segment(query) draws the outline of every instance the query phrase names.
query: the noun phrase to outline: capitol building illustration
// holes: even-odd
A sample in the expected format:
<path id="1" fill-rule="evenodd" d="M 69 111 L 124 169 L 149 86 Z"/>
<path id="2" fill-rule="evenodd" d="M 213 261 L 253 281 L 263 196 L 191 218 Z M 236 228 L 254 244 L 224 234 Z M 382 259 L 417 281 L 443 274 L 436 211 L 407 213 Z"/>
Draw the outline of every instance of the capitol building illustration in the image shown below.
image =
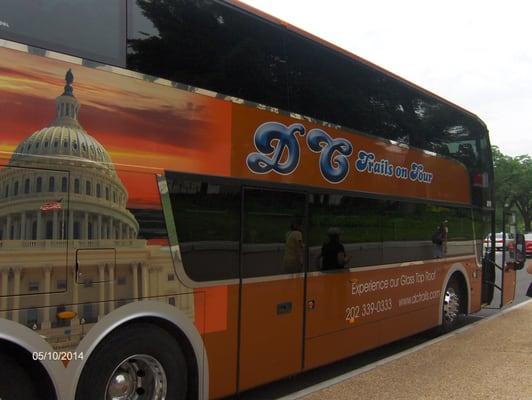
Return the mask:
<path id="1" fill-rule="evenodd" d="M 193 295 L 178 294 L 188 292 L 178 281 L 172 265 L 169 248 L 148 244 L 146 240 L 139 238 L 139 222 L 127 208 L 128 192 L 118 176 L 109 154 L 103 146 L 83 129 L 78 120 L 80 105 L 73 93 L 73 73 L 69 70 L 66 75 L 64 91 L 55 101 L 56 116 L 49 126 L 35 132 L 19 143 L 7 165 L 0 170 L 0 318 L 8 318 L 26 325 L 49 339 L 53 345 L 55 337 L 71 346 L 90 325 L 123 303 L 144 298 L 161 296 L 162 301 L 169 301 L 193 318 Z M 70 341 L 64 339 L 65 326 L 69 328 Z M 177 295 L 167 299 L 162 296 Z"/>

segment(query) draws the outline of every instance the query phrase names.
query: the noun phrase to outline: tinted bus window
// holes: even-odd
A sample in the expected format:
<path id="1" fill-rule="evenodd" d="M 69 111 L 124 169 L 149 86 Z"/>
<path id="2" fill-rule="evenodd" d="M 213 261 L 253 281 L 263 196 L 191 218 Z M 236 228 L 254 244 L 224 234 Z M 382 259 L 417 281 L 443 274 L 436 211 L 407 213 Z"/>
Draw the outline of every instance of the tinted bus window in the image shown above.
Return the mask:
<path id="1" fill-rule="evenodd" d="M 305 206 L 306 198 L 305 194 L 294 192 L 254 189 L 245 189 L 244 194 L 244 214 L 242 256 L 242 278 L 303 272 L 305 260 Z"/>
<path id="2" fill-rule="evenodd" d="M 381 224 L 382 201 L 378 200 L 331 194 L 321 194 L 315 193 L 310 196 L 309 213 L 309 270 L 327 270 L 380 264 L 382 259 Z M 348 259 L 342 267 L 341 262 L 335 262 L 340 248 Z M 336 256 L 329 260 L 327 256 L 328 250 L 335 248 Z"/>
<path id="3" fill-rule="evenodd" d="M 101 62 L 120 66 L 124 65 L 126 43 L 125 38 L 126 15 L 125 10 L 126 0 L 3 0 L 0 4 L 0 37 L 47 49 Z"/>
<path id="4" fill-rule="evenodd" d="M 173 0 L 162 2 L 154 2 L 142 0 L 128 0 L 128 50 L 127 67 L 143 73 L 166 78 L 177 82 L 268 105 L 287 109 L 287 88 L 282 30 L 274 25 L 245 13 L 229 5 L 208 0 L 191 1 Z"/>
<path id="5" fill-rule="evenodd" d="M 197 281 L 205 281 L 238 278 L 239 272 L 240 211 L 240 186 L 236 185 L 211 183 L 204 181 L 169 176 L 168 180 L 170 196 L 184 269 L 190 278 Z"/>
<path id="6" fill-rule="evenodd" d="M 383 264 L 425 260 L 441 256 L 432 242 L 432 236 L 441 224 L 444 224 L 447 232 L 447 240 L 443 247 L 443 257 L 450 257 L 474 253 L 473 242 L 473 221 L 470 209 L 445 207 L 416 203 L 393 201 L 386 201 L 386 207 L 383 211 L 382 225 L 383 245 Z"/>
<path id="7" fill-rule="evenodd" d="M 448 208 L 447 212 L 448 228 L 448 234 L 447 255 L 449 257 L 475 253 L 475 236 L 473 214 L 472 209 L 462 208 Z"/>
<path id="8" fill-rule="evenodd" d="M 375 111 L 371 103 L 368 89 L 373 77 L 368 69 L 356 66 L 352 60 L 336 53 L 322 45 L 310 41 L 291 32 L 286 38 L 289 80 L 290 110 L 308 116 L 330 122 L 339 124 L 368 133 L 375 133 L 374 125 L 379 120 L 374 118 Z"/>
<path id="9" fill-rule="evenodd" d="M 432 234 L 439 224 L 445 220 L 446 214 L 440 215 L 433 215 L 431 211 L 431 207 L 424 204 L 420 204 L 394 201 L 387 201 L 386 206 L 383 210 L 382 226 L 383 244 L 383 264 L 387 264 L 430 259 L 435 256 L 432 240 Z"/>

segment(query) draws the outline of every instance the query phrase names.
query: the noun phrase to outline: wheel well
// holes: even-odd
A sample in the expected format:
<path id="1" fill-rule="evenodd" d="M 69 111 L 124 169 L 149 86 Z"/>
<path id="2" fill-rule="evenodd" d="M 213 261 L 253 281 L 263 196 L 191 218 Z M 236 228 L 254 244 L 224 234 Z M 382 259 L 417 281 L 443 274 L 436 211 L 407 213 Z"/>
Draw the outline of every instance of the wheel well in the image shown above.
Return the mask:
<path id="1" fill-rule="evenodd" d="M 140 322 L 147 322 L 165 330 L 175 338 L 182 350 L 188 367 L 187 374 L 188 379 L 187 386 L 187 399 L 198 399 L 198 365 L 193 348 L 185 334 L 174 324 L 164 319 L 155 317 L 143 317 L 141 318 L 133 319 L 115 328 L 110 334 L 119 330 L 127 326 L 133 325 Z"/>
<path id="2" fill-rule="evenodd" d="M 468 309 L 470 294 L 467 288 L 466 280 L 462 272 L 456 271 L 449 277 L 449 282 L 455 281 L 458 285 L 461 293 L 465 301 L 461 303 L 461 309 L 460 311 L 464 314 L 468 314 Z"/>
<path id="3" fill-rule="evenodd" d="M 32 354 L 21 346 L 6 340 L 0 340 L 0 346 L 1 352 L 10 358 L 15 359 L 28 375 L 32 382 L 34 382 L 39 391 L 43 395 L 43 399 L 57 400 L 57 395 L 53 383 L 47 371 L 40 361 L 37 361 L 32 358 Z M 1 367 L 6 368 L 6 365 Z"/>

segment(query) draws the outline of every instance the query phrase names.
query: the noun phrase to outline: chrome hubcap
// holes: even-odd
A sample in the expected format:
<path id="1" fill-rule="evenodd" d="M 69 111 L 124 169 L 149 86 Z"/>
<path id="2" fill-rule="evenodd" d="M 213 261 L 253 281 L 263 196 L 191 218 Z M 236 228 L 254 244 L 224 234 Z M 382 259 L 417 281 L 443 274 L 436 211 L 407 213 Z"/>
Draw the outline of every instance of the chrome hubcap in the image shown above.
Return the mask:
<path id="1" fill-rule="evenodd" d="M 460 300 L 453 287 L 449 287 L 451 288 L 447 288 L 444 299 L 443 309 L 444 317 L 444 321 L 445 325 L 449 326 L 454 324 L 458 318 L 460 309 Z"/>
<path id="2" fill-rule="evenodd" d="M 121 362 L 113 372 L 106 386 L 106 400 L 163 400 L 166 398 L 167 386 L 167 380 L 166 375 L 162 366 L 156 359 L 148 355 L 142 354 L 131 356 Z"/>

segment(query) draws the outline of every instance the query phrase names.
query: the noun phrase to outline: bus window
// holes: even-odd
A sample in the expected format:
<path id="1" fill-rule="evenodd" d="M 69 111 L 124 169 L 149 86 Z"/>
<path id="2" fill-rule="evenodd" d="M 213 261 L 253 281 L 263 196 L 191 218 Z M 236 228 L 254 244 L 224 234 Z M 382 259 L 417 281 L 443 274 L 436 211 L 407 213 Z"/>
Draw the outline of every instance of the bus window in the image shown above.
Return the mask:
<path id="1" fill-rule="evenodd" d="M 431 239 L 433 231 L 447 218 L 446 214 L 428 216 L 429 212 L 425 204 L 421 204 L 396 201 L 387 201 L 385 209 L 383 211 L 383 225 L 382 229 L 383 241 L 383 264 L 388 264 L 424 260 L 433 258 L 433 245 Z"/>
<path id="2" fill-rule="evenodd" d="M 444 223 L 447 234 L 447 240 L 443 246 L 443 257 L 449 257 L 469 254 L 473 253 L 473 242 L 471 210 L 466 208 L 455 208 L 400 201 L 386 201 L 386 208 L 383 213 L 383 225 L 382 229 L 383 241 L 383 264 L 387 264 L 425 260 L 440 256 L 435 250 L 432 240 L 433 233 L 439 228 L 440 224 Z"/>
<path id="3" fill-rule="evenodd" d="M 238 277 L 239 263 L 240 217 L 240 186 L 229 184 L 219 184 L 198 180 L 182 178 L 169 174 L 168 178 L 170 197 L 184 269 L 190 278 L 197 281 L 210 281 L 226 279 L 233 279 Z"/>
<path id="4" fill-rule="evenodd" d="M 305 260 L 305 252 L 304 248 L 306 239 L 304 232 L 304 220 L 306 195 L 299 193 L 269 190 L 247 189 L 244 193 L 244 219 L 242 253 L 243 278 L 303 272 L 303 268 Z"/>
<path id="5" fill-rule="evenodd" d="M 128 49 L 127 64 L 129 68 L 145 73 L 166 78 L 177 82 L 202 88 L 271 106 L 287 109 L 286 62 L 282 29 L 257 17 L 253 17 L 229 5 L 210 0 L 153 2 L 128 0 Z"/>
<path id="6" fill-rule="evenodd" d="M 62 0 L 35 0 L 31 1 L 9 0 L 3 0 L 0 5 L 0 38 L 21 42 L 48 50 L 60 52 L 96 61 L 120 66 L 124 66 L 126 45 L 125 38 L 125 0 L 86 0 L 82 1 Z"/>
<path id="7" fill-rule="evenodd" d="M 447 208 L 448 220 L 448 234 L 447 253 L 446 255 L 450 257 L 475 253 L 474 245 L 475 245 L 473 233 L 473 215 L 471 209 L 465 208 L 452 208 Z"/>
<path id="8" fill-rule="evenodd" d="M 309 252 L 310 258 L 309 271 L 335 269 L 333 259 L 332 267 L 323 252 L 332 242 L 338 242 L 344 249 L 346 261 L 342 268 L 376 265 L 380 263 L 382 250 L 381 237 L 380 205 L 382 202 L 378 200 L 331 194 L 323 194 L 315 193 L 310 196 L 309 213 L 310 217 L 309 224 Z M 335 267 L 340 269 L 340 264 Z"/>

